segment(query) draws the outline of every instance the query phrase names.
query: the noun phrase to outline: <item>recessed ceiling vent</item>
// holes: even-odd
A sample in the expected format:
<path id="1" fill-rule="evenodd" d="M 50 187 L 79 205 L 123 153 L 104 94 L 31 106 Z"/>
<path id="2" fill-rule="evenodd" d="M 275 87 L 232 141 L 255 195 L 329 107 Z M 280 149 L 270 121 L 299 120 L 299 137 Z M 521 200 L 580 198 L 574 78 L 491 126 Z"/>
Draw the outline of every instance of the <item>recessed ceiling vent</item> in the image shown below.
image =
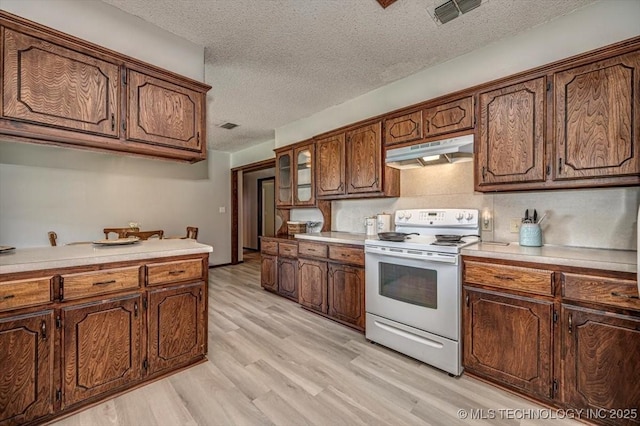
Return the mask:
<path id="1" fill-rule="evenodd" d="M 434 13 L 436 18 L 443 24 L 448 22 L 458 17 L 458 16 L 478 7 L 482 2 L 482 0 L 450 0 L 445 3 L 435 8 Z"/>
<path id="2" fill-rule="evenodd" d="M 218 127 L 230 130 L 236 127 L 238 127 L 238 125 L 234 123 L 228 122 L 221 124 Z"/>

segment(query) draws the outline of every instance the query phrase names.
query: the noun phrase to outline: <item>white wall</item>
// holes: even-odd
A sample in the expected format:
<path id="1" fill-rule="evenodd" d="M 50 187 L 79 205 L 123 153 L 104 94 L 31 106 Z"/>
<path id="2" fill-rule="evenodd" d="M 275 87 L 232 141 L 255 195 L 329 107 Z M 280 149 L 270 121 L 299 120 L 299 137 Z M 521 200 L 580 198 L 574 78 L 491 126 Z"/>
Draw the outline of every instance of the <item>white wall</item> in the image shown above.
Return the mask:
<path id="1" fill-rule="evenodd" d="M 640 34 L 640 0 L 605 0 L 588 6 L 573 13 L 415 74 L 313 115 L 276 129 L 276 147 L 281 147 L 360 120 L 542 65 L 635 36 Z M 509 233 L 509 218 L 522 216 L 525 208 L 535 208 L 541 211 L 550 211 L 546 221 L 545 243 L 579 246 L 627 249 L 635 249 L 636 212 L 640 199 L 640 188 L 567 191 L 548 191 L 500 194 L 481 194 L 473 192 L 473 172 L 471 163 L 434 166 L 401 172 L 401 198 L 387 199 L 332 202 L 332 230 L 363 233 L 363 217 L 404 208 L 439 207 L 463 207 L 489 210 L 495 219 L 495 231 L 485 235 L 486 240 L 517 241 L 518 235 Z M 297 216 L 299 211 L 293 210 L 292 217 Z"/>
<path id="2" fill-rule="evenodd" d="M 275 158 L 274 147 L 275 149 L 275 140 L 270 140 L 243 150 L 237 151 L 231 154 L 231 167 L 233 168 L 242 166 L 272 158 Z"/>
<path id="3" fill-rule="evenodd" d="M 125 226 L 131 221 L 138 222 L 143 229 L 164 229 L 166 235 L 184 235 L 188 225 L 199 227 L 199 241 L 214 246 L 210 264 L 230 263 L 230 153 L 208 151 L 208 160 L 191 165 L 182 163 L 103 153 L 2 141 L 0 135 L 0 244 L 22 247 L 48 244 L 46 233 L 51 230 L 57 232 L 60 243 L 91 240 L 102 237 L 101 231 L 104 227 Z M 35 21 L 198 80 L 204 81 L 204 52 L 202 48 L 99 1 L 92 0 L 0 0 L 0 8 Z M 219 213 L 219 207 L 225 207 L 225 213 Z"/>

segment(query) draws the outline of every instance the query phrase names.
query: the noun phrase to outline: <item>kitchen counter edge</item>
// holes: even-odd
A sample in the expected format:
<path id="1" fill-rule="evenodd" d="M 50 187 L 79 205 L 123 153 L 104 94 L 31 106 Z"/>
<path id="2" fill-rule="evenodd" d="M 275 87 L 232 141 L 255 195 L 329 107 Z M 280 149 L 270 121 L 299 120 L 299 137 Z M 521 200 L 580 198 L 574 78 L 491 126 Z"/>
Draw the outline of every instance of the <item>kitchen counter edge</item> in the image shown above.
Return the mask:
<path id="1" fill-rule="evenodd" d="M 329 232 L 299 234 L 295 234 L 295 238 L 299 240 L 319 241 L 322 242 L 346 244 L 357 245 L 364 246 L 365 239 L 372 238 L 363 233 L 351 233 L 345 232 L 331 231 Z"/>
<path id="2" fill-rule="evenodd" d="M 637 273 L 637 252 L 629 250 L 603 249 L 545 245 L 541 247 L 529 247 L 521 246 L 517 243 L 501 244 L 480 243 L 461 249 L 462 256 L 471 256 L 507 260 L 566 266 L 580 267 L 600 270 L 633 273 Z"/>
<path id="3" fill-rule="evenodd" d="M 38 247 L 18 249 L 8 253 L 0 254 L 0 275 L 5 274 L 90 265 L 135 260 L 141 260 L 195 254 L 209 253 L 213 252 L 213 247 L 186 239 L 167 239 L 165 240 L 155 240 L 141 241 L 135 244 L 119 246 L 98 246 L 91 244 L 72 245 L 51 247 Z"/>

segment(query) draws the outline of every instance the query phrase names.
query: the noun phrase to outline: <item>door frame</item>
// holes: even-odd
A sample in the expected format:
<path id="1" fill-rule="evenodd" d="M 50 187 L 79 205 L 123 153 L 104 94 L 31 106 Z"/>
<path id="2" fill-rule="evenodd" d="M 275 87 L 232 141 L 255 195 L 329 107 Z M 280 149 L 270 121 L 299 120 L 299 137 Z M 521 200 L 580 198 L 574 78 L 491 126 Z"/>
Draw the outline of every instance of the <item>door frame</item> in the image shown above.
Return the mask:
<path id="1" fill-rule="evenodd" d="M 263 214 L 262 207 L 263 195 L 262 197 L 263 189 L 263 183 L 266 181 L 273 181 L 274 187 L 274 217 L 275 215 L 275 176 L 271 177 L 257 179 L 257 192 L 258 218 L 257 226 L 258 232 L 258 242 L 257 246 L 259 252 L 261 249 L 261 237 L 263 221 Z M 275 229 L 275 222 L 274 227 Z"/>
<path id="2" fill-rule="evenodd" d="M 276 167 L 276 161 L 274 156 L 273 158 L 237 167 L 231 169 L 231 253 L 231 264 L 234 265 L 239 263 L 238 255 L 239 245 L 239 201 L 239 187 L 238 183 L 239 179 L 239 173 L 245 173 L 263 170 Z"/>

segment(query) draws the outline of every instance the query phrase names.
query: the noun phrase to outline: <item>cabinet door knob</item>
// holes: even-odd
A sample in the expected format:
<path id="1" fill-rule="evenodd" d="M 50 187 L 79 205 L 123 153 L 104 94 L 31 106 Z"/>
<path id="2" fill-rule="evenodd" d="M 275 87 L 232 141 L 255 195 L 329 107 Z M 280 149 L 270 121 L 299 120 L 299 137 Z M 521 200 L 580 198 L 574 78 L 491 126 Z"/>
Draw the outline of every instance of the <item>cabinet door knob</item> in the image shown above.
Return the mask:
<path id="1" fill-rule="evenodd" d="M 573 328 L 572 321 L 572 314 L 570 313 L 568 317 L 568 331 L 570 335 L 572 332 L 572 326 Z"/>
<path id="2" fill-rule="evenodd" d="M 43 320 L 41 323 L 41 329 L 42 339 L 45 340 L 47 339 L 47 335 L 46 322 Z"/>

